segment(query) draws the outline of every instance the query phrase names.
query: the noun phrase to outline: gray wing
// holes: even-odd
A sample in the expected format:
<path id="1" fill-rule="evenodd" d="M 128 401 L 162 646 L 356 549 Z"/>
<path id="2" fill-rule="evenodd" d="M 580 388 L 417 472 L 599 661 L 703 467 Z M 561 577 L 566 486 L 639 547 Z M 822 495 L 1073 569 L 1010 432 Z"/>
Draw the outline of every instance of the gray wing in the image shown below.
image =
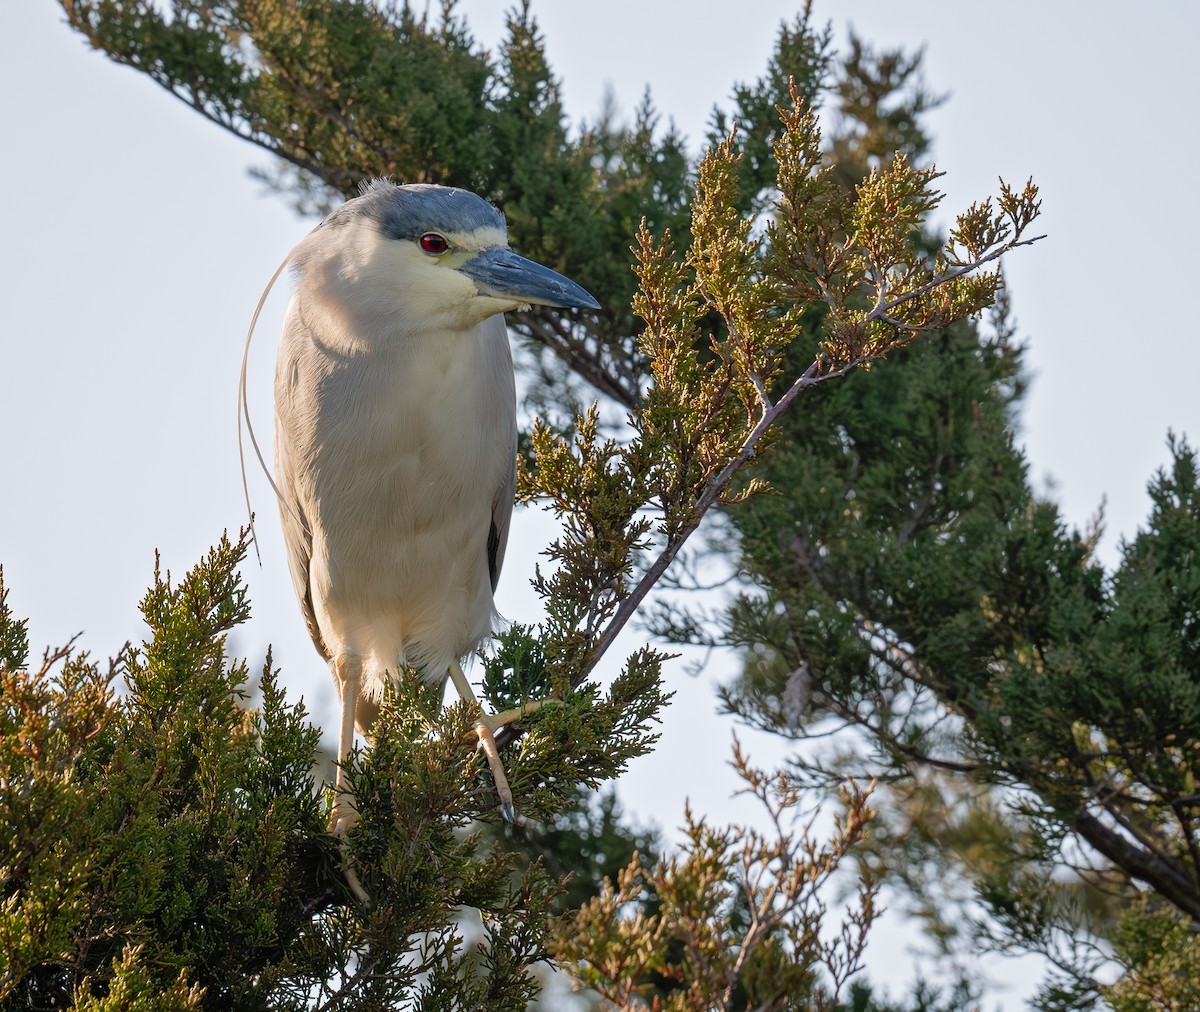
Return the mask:
<path id="1" fill-rule="evenodd" d="M 514 503 L 516 472 L 517 436 L 515 381 L 507 327 L 503 316 L 497 315 L 485 322 L 486 362 L 484 375 L 488 388 L 481 400 L 489 412 L 489 424 L 497 434 L 507 429 L 509 436 L 506 447 L 507 465 L 493 497 L 487 543 L 489 572 L 493 594 L 497 587 L 504 559 Z"/>
<path id="2" fill-rule="evenodd" d="M 505 554 L 514 503 L 516 470 L 517 434 L 514 426 L 510 457 L 512 464 L 493 501 L 487 548 L 492 590 L 496 590 Z"/>
<path id="3" fill-rule="evenodd" d="M 311 525 L 299 497 L 293 446 L 293 408 L 290 398 L 291 384 L 286 381 L 294 366 L 295 331 L 303 329 L 288 315 L 276 368 L 275 431 L 275 466 L 282 531 L 294 588 L 308 632 L 319 654 L 328 662 L 331 657 L 317 624 L 309 576 L 312 553 Z"/>
<path id="4" fill-rule="evenodd" d="M 287 552 L 290 573 L 308 632 L 319 654 L 327 661 L 332 658 L 324 642 L 317 624 L 313 603 L 309 572 L 312 549 L 312 541 L 306 516 L 294 497 L 288 496 L 281 504 L 281 518 L 284 540 Z"/>

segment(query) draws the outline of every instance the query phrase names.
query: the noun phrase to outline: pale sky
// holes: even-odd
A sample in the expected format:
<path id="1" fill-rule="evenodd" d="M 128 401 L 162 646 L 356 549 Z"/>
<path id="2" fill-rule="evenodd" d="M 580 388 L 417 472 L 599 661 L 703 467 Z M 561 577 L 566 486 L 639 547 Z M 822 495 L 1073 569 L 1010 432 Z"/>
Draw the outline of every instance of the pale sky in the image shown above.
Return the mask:
<path id="1" fill-rule="evenodd" d="M 212 126 L 143 77 L 85 48 L 49 0 L 12 0 L 0 6 L 0 89 L 5 137 L 0 189 L 8 196 L 0 264 L 0 422 L 6 443 L 0 482 L 0 557 L 14 610 L 29 617 L 35 651 L 82 631 L 81 644 L 101 658 L 143 633 L 136 606 L 151 578 L 155 547 L 167 568 L 181 575 L 219 535 L 245 521 L 236 456 L 234 394 L 244 332 L 259 292 L 285 253 L 310 227 L 246 173 L 269 157 Z M 840 47 L 850 24 L 873 46 L 925 47 L 925 82 L 951 98 L 927 120 L 950 212 L 995 191 L 997 174 L 1016 184 L 1031 175 L 1042 186 L 1046 240 L 1009 258 L 1006 272 L 1033 382 L 1020 425 L 1035 482 L 1052 489 L 1070 523 L 1082 526 L 1107 497 L 1106 560 L 1146 517 L 1146 479 L 1165 462 L 1168 427 L 1200 441 L 1200 351 L 1188 291 L 1198 221 L 1195 42 L 1200 35 L 1200 8 L 1192 4 L 909 3 L 825 0 L 815 14 L 833 21 Z M 793 17 L 797 4 L 743 0 L 731 24 L 727 4 L 616 0 L 590 5 L 540 2 L 535 7 L 571 117 L 595 117 L 606 86 L 629 111 L 649 84 L 658 106 L 698 146 L 711 106 L 764 69 L 780 19 Z M 749 816 L 727 798 L 735 783 L 725 766 L 732 723 L 713 717 L 713 685 L 732 674 L 732 662 L 720 659 L 698 680 L 673 667 L 667 681 L 677 692 L 657 753 L 635 763 L 620 785 L 632 812 L 669 830 L 681 821 L 684 798 L 719 820 Z M 256 660 L 272 642 L 286 682 L 332 727 L 330 679 L 307 639 L 292 592 L 268 487 L 252 483 L 265 565 L 246 565 L 255 617 L 234 639 L 234 649 Z M 509 619 L 530 618 L 533 598 L 526 585 L 548 530 L 536 512 L 521 511 L 498 599 Z M 259 325 L 250 391 L 260 432 L 269 434 L 272 349 L 287 296 L 278 291 Z M 914 965 L 901 922 L 893 918 L 873 943 L 872 980 L 899 987 Z M 1028 960 L 989 962 L 996 984 L 984 1008 L 1017 1008 L 1038 973 Z M 493 48 L 501 37 L 502 5 L 476 0 L 461 5 L 481 42 Z M 782 753 L 778 743 L 741 731 L 753 755 L 770 764 Z"/>

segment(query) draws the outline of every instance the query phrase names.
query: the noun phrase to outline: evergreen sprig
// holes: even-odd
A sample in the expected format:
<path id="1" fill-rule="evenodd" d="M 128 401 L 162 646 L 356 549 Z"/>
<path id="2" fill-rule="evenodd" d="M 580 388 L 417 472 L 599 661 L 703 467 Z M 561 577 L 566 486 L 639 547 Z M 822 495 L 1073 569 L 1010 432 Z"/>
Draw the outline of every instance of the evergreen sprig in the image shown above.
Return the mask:
<path id="1" fill-rule="evenodd" d="M 281 688 L 268 656 L 261 678 L 262 704 L 247 710 L 247 666 L 226 656 L 225 636 L 248 615 L 245 587 L 237 573 L 249 543 L 244 531 L 236 541 L 225 538 L 177 583 L 155 563 L 154 584 L 141 603 L 151 636 L 102 669 L 69 647 L 48 653 L 36 671 L 8 663 L 24 656 L 10 650 L 0 675 L 0 1008 L 293 1009 L 390 1006 L 416 1000 L 418 1007 L 524 1009 L 539 988 L 529 966 L 545 958 L 549 916 L 559 885 L 536 863 L 517 871 L 511 853 L 483 844 L 475 822 L 494 813 L 490 777 L 471 748 L 473 714 L 462 704 L 443 710 L 420 680 L 398 683 L 382 707 L 375 744 L 347 767 L 363 818 L 350 839 L 349 857 L 375 900 L 367 909 L 350 901 L 337 842 L 326 833 L 328 810 L 312 778 L 320 733 Z M 535 815 L 562 811 L 568 791 L 609 777 L 654 741 L 643 729 L 655 693 L 637 668 L 576 709 L 564 706 L 525 740 L 513 769 Z M 468 943 L 459 925 L 467 906 L 481 914 L 483 937 Z M 17 644 L 25 626 L 0 607 L 0 635 Z"/>
<path id="2" fill-rule="evenodd" d="M 766 486 L 753 479 L 735 489 L 734 482 L 797 394 L 904 346 L 927 327 L 945 325 L 988 306 L 998 289 L 998 274 L 977 282 L 970 275 L 1001 254 L 1036 240 L 1021 237 L 1039 210 L 1032 184 L 1020 199 L 1005 187 L 1002 200 L 1012 224 L 981 228 L 973 211 L 962 217 L 955 235 L 980 255 L 941 272 L 925 265 L 918 248 L 921 226 L 942 197 L 933 187 L 935 169 L 914 169 L 902 155 L 862 184 L 852 200 L 834 199 L 832 182 L 820 161 L 820 136 L 815 117 L 802 109 L 793 83 L 794 107 L 781 113 L 777 209 L 781 223 L 760 236 L 738 204 L 740 158 L 733 134 L 707 153 L 699 167 L 691 204 L 691 245 L 679 257 L 668 232 L 657 242 L 642 224 L 636 249 L 639 290 L 632 305 L 646 325 L 638 342 L 647 363 L 648 385 L 628 419 L 632 437 L 623 443 L 601 435 L 596 407 L 581 415 L 568 435 L 539 422 L 531 439 L 534 463 L 519 474 L 518 497 L 545 500 L 565 528 L 546 553 L 557 567 L 534 581 L 551 617 L 539 631 L 547 657 L 562 667 L 552 684 L 581 685 L 710 509 L 743 501 Z M 825 333 L 816 358 L 778 397 L 772 389 L 803 318 L 818 304 L 825 312 Z"/>
<path id="3" fill-rule="evenodd" d="M 849 784 L 843 794 L 844 813 L 824 843 L 795 827 L 802 795 L 782 777 L 756 770 L 736 744 L 732 765 L 744 784 L 742 791 L 757 800 L 765 811 L 770 832 L 746 824 L 715 828 L 688 810 L 684 830 L 686 839 L 679 852 L 650 865 L 638 854 L 581 909 L 558 920 L 554 938 L 555 959 L 571 968 L 579 982 L 623 1009 L 643 1005 L 669 1010 L 748 1008 L 775 1010 L 803 1007 L 832 1011 L 847 980 L 860 969 L 867 933 L 875 915 L 876 886 L 867 878 L 835 935 L 830 933 L 821 891 L 853 848 L 861 842 L 874 815 L 867 803 L 872 789 Z"/>

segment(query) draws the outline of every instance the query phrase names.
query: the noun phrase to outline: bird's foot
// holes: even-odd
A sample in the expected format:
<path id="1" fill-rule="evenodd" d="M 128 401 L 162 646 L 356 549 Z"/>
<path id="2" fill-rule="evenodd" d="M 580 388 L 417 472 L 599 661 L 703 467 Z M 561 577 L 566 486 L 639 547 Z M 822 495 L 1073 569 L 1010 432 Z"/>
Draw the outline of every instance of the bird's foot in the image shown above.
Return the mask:
<path id="1" fill-rule="evenodd" d="M 483 713 L 474 726 L 481 748 L 486 756 L 500 802 L 501 813 L 506 822 L 512 823 L 515 819 L 515 806 L 504 768 L 494 738 L 495 731 L 526 716 L 540 708 L 547 701 L 532 701 L 521 706 L 495 714 Z"/>
<path id="2" fill-rule="evenodd" d="M 327 830 L 329 834 L 340 837 L 345 837 L 358 823 L 360 816 L 350 797 L 344 794 L 339 794 L 334 805 Z"/>
<path id="3" fill-rule="evenodd" d="M 525 717 L 530 715 L 549 703 L 556 702 L 551 699 L 529 701 L 517 707 L 494 714 L 483 714 L 481 720 L 486 723 L 493 733 L 498 730 Z"/>
<path id="4" fill-rule="evenodd" d="M 353 864 L 353 858 L 349 847 L 348 834 L 359 820 L 359 814 L 354 805 L 346 800 L 344 796 L 340 796 L 335 804 L 331 817 L 328 832 L 338 838 L 342 861 L 342 870 L 347 883 L 355 897 L 365 906 L 371 903 L 370 897 L 361 884 Z"/>
<path id="5" fill-rule="evenodd" d="M 515 821 L 515 806 L 504 768 L 494 738 L 494 733 L 485 718 L 475 722 L 474 729 L 479 740 L 479 746 L 483 751 L 492 774 L 500 804 L 501 814 L 505 821 L 511 823 Z"/>

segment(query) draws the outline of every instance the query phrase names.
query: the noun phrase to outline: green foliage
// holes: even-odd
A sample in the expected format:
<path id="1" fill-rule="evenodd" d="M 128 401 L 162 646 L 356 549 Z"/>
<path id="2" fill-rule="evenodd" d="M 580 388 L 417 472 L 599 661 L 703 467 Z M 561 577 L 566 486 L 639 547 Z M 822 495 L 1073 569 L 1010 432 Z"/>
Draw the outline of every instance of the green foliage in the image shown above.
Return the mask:
<path id="1" fill-rule="evenodd" d="M 1068 971 L 1040 999 L 1044 1008 L 1082 1007 L 1097 995 L 1096 972 L 1106 959 L 1095 941 L 1109 936 L 1140 882 L 1193 919 L 1198 916 L 1194 750 L 1196 547 L 1195 453 L 1172 439 L 1172 466 L 1151 485 L 1152 518 L 1109 574 L 1091 556 L 1096 534 L 1067 531 L 1055 507 L 1033 496 L 1010 424 L 1024 386 L 1019 355 L 1002 298 L 990 332 L 964 325 L 939 330 L 889 355 L 888 367 L 809 397 L 804 417 L 789 416 L 750 474 L 781 494 L 754 499 L 731 514 L 740 533 L 739 563 L 759 588 L 740 597 L 729 615 L 726 640 L 746 651 L 746 673 L 725 692 L 728 707 L 760 726 L 791 736 L 833 738 L 833 745 L 796 762 L 801 782 L 837 783 L 847 772 L 898 783 L 882 802 L 877 848 L 894 882 L 907 884 L 938 941 L 1043 951 Z M 849 193 L 813 143 L 791 147 L 779 162 L 807 181 L 801 198 L 821 214 L 789 226 L 785 205 L 775 228 L 791 228 L 793 249 L 835 251 L 792 275 L 793 286 L 821 279 L 853 309 L 820 330 L 812 317 L 794 343 L 790 371 L 800 370 L 815 347 L 850 356 L 871 342 L 841 274 L 849 259 L 829 237 L 850 233 Z M 956 261 L 978 262 L 990 243 L 1024 234 L 1037 194 L 1002 186 L 999 200 L 971 207 L 950 233 L 950 245 L 932 268 L 891 265 L 887 283 L 920 288 L 922 271 L 951 276 Z M 854 192 L 878 215 L 880 243 L 859 244 L 868 270 L 914 251 L 887 226 L 917 221 L 927 207 L 910 182 L 896 183 L 900 157 L 868 173 Z M 941 327 L 940 312 L 1002 295 L 997 274 L 985 274 L 886 316 L 913 326 Z M 982 898 L 994 918 L 986 923 L 965 913 L 960 901 Z M 892 296 L 868 291 L 866 306 Z"/>
<path id="2" fill-rule="evenodd" d="M 593 899 L 559 921 L 555 933 L 554 954 L 580 981 L 623 1009 L 653 1000 L 653 1007 L 668 1010 L 747 1008 L 774 1010 L 795 1008 L 834 1009 L 841 986 L 859 969 L 868 929 L 875 914 L 875 888 L 869 879 L 861 880 L 856 905 L 848 910 L 836 936 L 821 938 L 826 908 L 820 894 L 850 850 L 860 842 L 873 815 L 867 803 L 870 792 L 851 783 L 842 794 L 845 815 L 838 819 L 829 841 L 822 843 L 794 828 L 802 795 L 782 777 L 771 777 L 751 767 L 736 747 L 733 765 L 745 784 L 744 791 L 761 803 L 775 832 L 764 833 L 751 826 L 711 827 L 688 810 L 682 851 L 649 865 L 638 853 Z M 826 970 L 829 985 L 819 978 L 817 968 Z"/>
<path id="3" fill-rule="evenodd" d="M 921 118 L 928 111 L 941 105 L 944 99 L 927 91 L 921 77 L 922 54 L 893 50 L 876 50 L 851 31 L 848 51 L 841 61 L 831 89 L 835 98 L 840 128 L 830 145 L 831 163 L 844 189 L 851 189 L 875 167 L 884 165 L 902 152 L 912 159 L 922 159 L 929 151 L 930 141 Z"/>
<path id="4" fill-rule="evenodd" d="M 507 214 L 513 246 L 570 274 L 599 296 L 605 309 L 576 317 L 537 310 L 513 319 L 545 384 L 530 399 L 543 419 L 529 438 L 519 495 L 546 502 L 563 526 L 535 583 L 547 606 L 542 625 L 505 632 L 485 664 L 485 698 L 500 709 L 551 693 L 554 700 L 498 736 L 522 812 L 550 827 L 591 787 L 653 746 L 665 653 L 639 649 L 604 693 L 588 677 L 712 509 L 729 508 L 742 531 L 744 570 L 763 587 L 733 611 L 730 640 L 751 650 L 755 662 L 729 704 L 765 726 L 790 728 L 805 711 L 866 727 L 874 735 L 876 768 L 892 777 L 929 758 L 970 774 L 1014 740 L 1003 683 L 989 679 L 997 635 L 1026 664 L 1033 635 L 1020 623 L 1048 618 L 1036 594 L 1049 588 L 1062 621 L 1084 622 L 1101 596 L 1100 579 L 1049 509 L 1032 501 L 1006 429 L 1022 381 L 1008 333 L 988 343 L 964 323 L 1002 295 L 996 258 L 1024 243 L 1040 205 L 1032 184 L 969 208 L 940 249 L 924 228 L 940 198 L 918 115 L 935 102 L 919 84 L 919 58 L 871 51 L 856 38 L 840 63 L 808 7 L 780 32 L 766 75 L 735 90 L 732 111 L 714 110 L 710 152 L 694 167 L 675 131 L 661 132 L 649 95 L 626 127 L 611 109 L 572 136 L 529 4 L 512 11 L 496 58 L 480 49 L 448 1 L 436 22 L 404 5 L 278 0 L 224 0 L 218 3 L 60 0 L 72 26 L 117 61 L 139 69 L 212 121 L 282 159 L 270 177 L 304 209 L 321 208 L 375 174 L 467 186 L 494 198 Z M 198 983 L 212 1007 L 410 1002 L 437 1009 L 458 995 L 489 1008 L 520 1007 L 533 989 L 523 969 L 543 954 L 553 890 L 544 870 L 502 854 L 472 828 L 492 813 L 489 781 L 469 743 L 471 715 L 401 685 L 383 708 L 377 740 L 348 766 L 363 820 L 336 855 L 307 781 L 316 734 L 281 698 L 266 667 L 262 715 L 249 719 L 238 704 L 246 672 L 225 662 L 219 639 L 246 607 L 229 565 L 230 546 L 175 590 L 158 585 L 146 603 L 156 636 L 113 667 L 129 684 L 129 702 L 91 703 L 101 727 L 92 739 L 86 712 L 56 748 L 66 759 L 46 781 L 46 818 L 68 819 L 80 768 L 105 785 L 104 832 L 57 859 L 28 873 L 77 884 L 79 904 L 21 914 L 14 927 L 37 922 L 26 961 L 63 993 L 88 974 L 99 997 L 123 959 L 133 988 L 143 962 L 161 994 Z M 804 901 L 756 936 L 716 891 L 708 906 L 671 905 L 646 914 L 717 960 L 703 993 L 728 1005 L 786 980 L 785 992 L 834 1001 L 811 974 L 822 959 L 837 988 L 856 961 L 861 937 L 845 938 L 837 960 L 813 948 Z M 696 822 L 688 851 L 630 871 L 618 890 L 734 880 L 727 835 Z M 786 894 L 810 853 L 784 832 L 750 855 Z M 109 856 L 123 871 L 111 890 L 144 890 L 132 909 L 81 910 Z M 693 975 L 688 954 L 633 939 L 659 974 Z M 482 911 L 486 940 L 478 953 L 461 939 L 453 912 L 466 903 Z M 350 862 L 374 901 L 367 910 L 348 904 L 334 864 Z M 614 432 L 611 412 L 586 407 L 577 379 L 629 414 L 626 430 Z M 59 695 L 85 700 L 107 691 L 108 680 L 81 672 Z M 822 139 L 815 112 L 831 91 L 842 117 L 831 140 Z M 22 629 L 3 616 L 5 657 L 27 652 Z M 887 357 L 887 368 L 851 377 L 837 394 L 812 389 Z M 46 671 L 30 682 L 31 706 L 51 706 Z M 1074 579 L 1054 587 L 1039 568 L 1038 552 Z M 180 868 L 199 869 L 202 889 L 180 886 Z M 1003 769 L 1004 783 L 1030 783 L 1023 766 Z M 123 803 L 139 817 L 112 822 Z M 118 773 L 140 788 L 107 786 Z M 1032 738 L 1021 762 L 1040 758 Z"/>
<path id="5" fill-rule="evenodd" d="M 192 1012 L 203 1008 L 204 989 L 196 985 L 187 985 L 182 969 L 176 984 L 162 990 L 151 973 L 141 962 L 142 947 L 126 946 L 119 959 L 114 959 L 111 978 L 107 982 L 107 995 L 99 998 L 92 993 L 93 980 L 86 977 L 75 992 L 74 1012 L 127 1012 L 132 1009 L 141 1012 Z"/>
<path id="6" fill-rule="evenodd" d="M 140 649 L 126 649 L 105 671 L 69 648 L 48 653 L 39 670 L 3 667 L 3 732 L 0 770 L 5 836 L 0 861 L 4 913 L 0 949 L 0 999 L 9 1007 L 66 1007 L 127 989 L 131 996 L 159 988 L 163 1008 L 191 1007 L 202 990 L 208 1002 L 231 1007 L 258 1007 L 285 940 L 306 920 L 307 894 L 331 874 L 331 854 L 310 776 L 318 733 L 302 721 L 303 712 L 286 706 L 267 665 L 262 711 L 252 715 L 238 705 L 247 676 L 244 664 L 226 664 L 223 635 L 248 612 L 235 571 L 246 545 L 225 540 L 177 586 L 159 572 L 141 607 L 153 635 Z M 118 696 L 111 686 L 119 678 L 126 691 Z"/>
<path id="7" fill-rule="evenodd" d="M 773 249 L 770 268 L 782 275 L 784 296 L 805 303 L 823 303 L 830 312 L 822 348 L 834 366 L 881 354 L 902 344 L 895 331 L 907 332 L 909 338 L 979 313 L 994 302 L 1000 287 L 1000 272 L 977 269 L 1025 241 L 1022 237 L 1041 208 L 1032 182 L 1019 193 L 1002 182 L 997 211 L 988 200 L 960 215 L 940 256 L 930 265 L 920 248 L 921 227 L 942 198 L 932 186 L 941 173 L 912 165 L 903 151 L 881 168 L 874 168 L 849 197 L 825 160 L 813 114 L 798 105 L 790 112 L 781 112 L 785 130 L 776 143 L 780 190 L 779 213 L 768 226 Z"/>
<path id="8" fill-rule="evenodd" d="M 1034 498 L 1008 424 L 1023 385 L 1009 326 L 1001 316 L 991 337 L 960 325 L 890 355 L 888 368 L 821 391 L 768 450 L 752 473 L 783 494 L 755 499 L 732 515 L 742 535 L 742 563 L 766 593 L 741 596 L 729 617 L 729 640 L 746 650 L 747 671 L 725 694 L 728 706 L 757 724 L 798 738 L 812 734 L 834 742 L 795 767 L 804 783 L 836 783 L 848 772 L 898 782 L 882 803 L 876 851 L 945 945 L 978 943 L 1043 951 L 1072 971 L 1043 1007 L 1066 1008 L 1096 993 L 1097 939 L 1108 937 L 1139 882 L 1191 918 L 1199 913 L 1195 851 L 1195 564 L 1199 539 L 1195 453 L 1181 441 L 1171 440 L 1172 463 L 1149 487 L 1154 509 L 1144 530 L 1122 547 L 1122 562 L 1108 575 L 1091 556 L 1095 535 L 1068 531 L 1053 506 Z M 983 898 L 994 918 L 989 924 L 965 915 L 961 901 Z M 797 349 L 817 343 L 815 334 L 797 340 Z"/>
<path id="9" fill-rule="evenodd" d="M 828 226 L 829 202 L 804 200 L 825 174 L 813 154 L 820 145 L 815 118 L 798 108 L 780 113 L 778 205 L 791 224 L 758 237 L 738 206 L 740 159 L 731 138 L 706 154 L 698 169 L 691 209 L 691 245 L 680 258 L 667 233 L 657 242 L 643 226 L 638 234 L 638 292 L 632 306 L 646 324 L 639 343 L 649 370 L 649 384 L 629 418 L 632 439 L 602 438 L 596 408 L 577 418 L 571 433 L 558 433 L 539 421 L 531 437 L 533 464 L 518 474 L 518 498 L 546 500 L 564 527 L 546 554 L 557 566 L 548 577 L 540 572 L 533 584 L 545 600 L 549 619 L 538 632 L 550 682 L 561 692 L 585 679 L 711 507 L 734 504 L 765 487 L 756 481 L 733 489 L 738 472 L 754 457 L 763 438 L 799 393 L 909 343 L 932 317 L 918 306 L 919 322 L 901 323 L 894 314 L 896 307 L 936 300 L 942 323 L 980 309 L 995 293 L 995 283 L 986 279 L 963 296 L 966 273 L 1028 240 L 1020 236 L 1039 209 L 1032 186 L 1020 198 L 1001 196 L 1012 221 L 984 228 L 970 212 L 958 221 L 957 233 L 980 257 L 964 262 L 951 246 L 945 260 L 954 268 L 931 268 L 905 239 L 917 236 L 924 214 L 940 199 L 931 186 L 936 173 L 914 170 L 898 157 L 885 177 L 865 183 L 855 198 L 838 203 L 849 217 Z M 814 356 L 779 397 L 772 390 L 802 317 L 819 305 L 827 331 Z M 835 261 L 840 279 L 835 291 L 823 266 Z M 657 666 L 662 655 L 647 650 L 644 661 Z M 935 294 L 948 287 L 961 290 L 947 300 Z"/>
<path id="10" fill-rule="evenodd" d="M 265 0 L 198 5 L 182 0 L 165 4 L 67 1 L 63 6 L 72 25 L 115 59 L 147 74 L 159 85 L 190 102 L 200 113 L 344 192 L 351 192 L 363 177 L 397 174 L 418 181 L 478 186 L 488 154 L 485 128 L 490 124 L 482 98 L 492 70 L 461 23 L 447 17 L 435 28 L 405 5 L 392 8 L 350 2 L 278 4 Z"/>
<path id="11" fill-rule="evenodd" d="M 555 912 L 574 911 L 600 891 L 602 882 L 616 869 L 626 866 L 636 853 L 651 860 L 663 846 L 655 830 L 629 827 L 614 790 L 610 789 L 600 793 L 580 788 L 574 802 L 540 824 L 522 820 L 508 829 L 498 842 L 507 849 L 518 864 L 540 862 L 563 887 L 555 902 Z"/>
<path id="12" fill-rule="evenodd" d="M 785 519 L 773 499 L 757 502 L 745 516 L 746 549 L 772 577 L 772 598 L 740 605 L 737 635 L 788 647 L 754 668 L 728 696 L 730 705 L 771 726 L 786 728 L 797 719 L 783 712 L 787 681 L 803 666 L 812 685 L 806 722 L 824 733 L 839 725 L 869 728 L 876 737 L 871 772 L 895 776 L 917 763 L 1036 792 L 1018 822 L 996 837 L 1021 860 L 971 872 L 1010 931 L 1027 944 L 1050 947 L 1050 935 L 1073 922 L 1052 910 L 1054 870 L 1063 833 L 1074 830 L 1126 874 L 1148 883 L 1186 913 L 1194 908 L 1195 863 L 1190 845 L 1195 771 L 1194 670 L 1192 564 L 1198 540 L 1195 454 L 1183 443 L 1172 443 L 1173 465 L 1150 486 L 1155 505 L 1149 526 L 1124 548 L 1124 561 L 1109 580 L 1090 559 L 1088 543 L 1064 530 L 1052 507 L 1028 500 L 1017 455 L 989 466 L 982 452 L 960 478 L 975 495 L 957 501 L 946 438 L 954 429 L 953 403 L 944 397 L 938 425 L 927 431 L 896 413 L 906 441 L 925 440 L 926 473 L 914 469 L 913 492 L 899 511 L 894 482 L 872 485 L 872 449 L 882 437 L 904 452 L 900 435 L 859 424 L 850 404 L 829 405 L 844 424 L 844 473 L 788 477 L 788 488 L 808 489 L 813 502 Z M 799 431 L 772 465 L 828 466 L 829 450 L 812 451 Z M 1103 906 L 1093 906 L 1085 921 L 1103 934 Z M 966 441 L 981 435 L 965 404 Z M 978 495 L 982 477 L 991 479 L 992 496 Z M 899 368 L 878 384 L 901 381 Z M 910 400 L 921 415 L 931 402 Z M 951 843 L 939 829 L 939 847 Z"/>
<path id="13" fill-rule="evenodd" d="M 1200 947 L 1193 924 L 1150 900 L 1129 907 L 1114 938 L 1123 963 L 1133 968 L 1132 972 L 1111 987 L 1104 989 L 1104 997 L 1115 1012 L 1140 1012 L 1145 1009 L 1179 1012 L 1200 1007 Z"/>
<path id="14" fill-rule="evenodd" d="M 65 650 L 47 654 L 40 670 L 34 674 L 9 667 L 7 660 L 0 672 L 0 799 L 3 833 L 0 843 L 0 872 L 4 898 L 0 908 L 0 1000 L 45 960 L 68 950 L 71 937 L 86 917 L 95 868 L 85 848 L 79 848 L 80 829 L 96 800 L 71 774 L 77 758 L 102 731 L 111 701 L 110 676 Z M 24 623 L 15 621 L 5 606 L 2 616 L 6 637 L 24 633 Z M 38 990 L 54 990 L 54 981 L 36 984 Z M 57 662 L 65 660 L 61 670 L 51 677 Z"/>
<path id="15" fill-rule="evenodd" d="M 535 819 L 557 815 L 577 794 L 580 785 L 592 788 L 623 773 L 630 760 L 651 751 L 659 736 L 649 729 L 670 696 L 662 691 L 660 655 L 647 647 L 630 656 L 604 693 L 595 682 L 586 682 L 551 701 L 522 722 L 522 732 L 506 731 L 497 741 L 506 744 L 519 736 L 519 748 L 505 757 L 510 785 L 521 799 L 522 812 Z M 506 633 L 497 636 L 503 643 Z"/>
<path id="16" fill-rule="evenodd" d="M 732 138 L 742 165 L 736 209 L 753 214 L 768 210 L 774 196 L 773 189 L 777 170 L 774 142 L 778 129 L 778 110 L 796 99 L 807 108 L 816 109 L 830 85 L 835 59 L 832 43 L 832 29 L 829 24 L 819 27 L 813 24 L 811 0 L 807 0 L 792 24 L 782 23 L 765 73 L 757 82 L 735 84 L 731 98 L 734 106 L 732 115 L 719 107 L 714 107 L 706 143 L 712 149 Z"/>
<path id="17" fill-rule="evenodd" d="M 3 665 L 0 680 L 0 1008 L 309 1008 L 311 1004 L 385 1008 L 408 1000 L 423 1008 L 468 1006 L 523 1009 L 538 989 L 527 969 L 545 956 L 547 924 L 558 886 L 535 861 L 515 875 L 513 856 L 479 841 L 477 820 L 495 818 L 490 777 L 472 745 L 472 717 L 462 705 L 443 710 L 427 691 L 401 683 L 383 706 L 374 747 L 352 760 L 349 770 L 362 815 L 344 857 L 325 829 L 328 813 L 311 779 L 319 733 L 286 698 L 268 659 L 261 677 L 262 703 L 244 710 L 247 668 L 225 656 L 224 637 L 249 611 L 237 570 L 247 547 L 245 535 L 235 543 L 225 539 L 177 584 L 156 568 L 154 585 L 141 603 L 152 636 L 138 649 L 127 649 L 104 671 L 71 649 L 49 652 L 37 671 Z M 595 783 L 648 746 L 637 730 L 654 685 L 618 680 L 603 700 L 594 689 L 554 709 L 526 735 L 508 767 L 531 814 L 560 812 L 579 783 Z M 367 909 L 351 903 L 339 865 L 351 861 L 374 900 Z M 468 946 L 458 927 L 465 906 L 482 916 L 483 939 Z M 4 608 L 0 629 L 11 643 L 24 627 Z"/>
<path id="18" fill-rule="evenodd" d="M 7 601 L 8 592 L 4 584 L 2 567 L 0 567 L 0 666 L 12 670 L 23 667 L 27 664 L 29 651 L 27 622 L 15 619 L 12 614 Z"/>

